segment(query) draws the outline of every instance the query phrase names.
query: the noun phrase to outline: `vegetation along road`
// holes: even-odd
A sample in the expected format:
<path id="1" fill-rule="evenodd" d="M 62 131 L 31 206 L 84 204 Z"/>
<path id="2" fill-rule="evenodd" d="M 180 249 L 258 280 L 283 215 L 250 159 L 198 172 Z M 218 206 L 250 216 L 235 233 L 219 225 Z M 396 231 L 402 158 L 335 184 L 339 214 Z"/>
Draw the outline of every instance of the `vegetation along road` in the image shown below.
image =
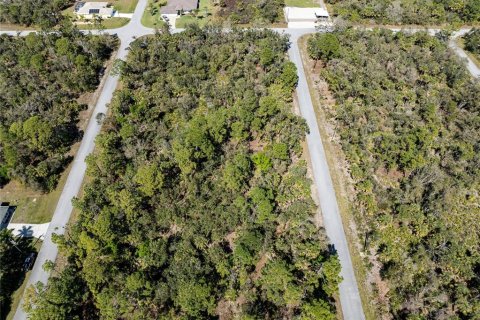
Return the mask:
<path id="1" fill-rule="evenodd" d="M 27 287 L 38 282 L 47 283 L 50 273 L 43 269 L 44 263 L 48 261 L 55 261 L 58 253 L 58 248 L 52 241 L 52 234 L 63 234 L 72 212 L 72 199 L 78 195 L 86 170 L 85 158 L 93 151 L 95 139 L 99 133 L 101 128 L 101 123 L 97 122 L 95 115 L 100 114 L 106 114 L 107 110 L 107 104 L 110 102 L 118 83 L 118 75 L 113 75 L 109 74 L 104 86 L 86 130 L 80 147 L 77 153 L 71 170 L 61 195 L 53 216 L 40 251 L 27 284 Z M 142 26 L 140 20 L 143 12 L 147 4 L 147 0 L 140 0 L 136 8 L 130 23 L 125 27 L 105 32 L 112 33 L 116 33 L 120 39 L 121 43 L 117 56 L 118 59 L 125 59 L 128 53 L 127 49 L 134 36 L 140 36 L 155 32 Z M 27 319 L 27 314 L 23 311 L 21 302 L 15 314 L 14 319 Z"/>
<path id="2" fill-rule="evenodd" d="M 342 266 L 341 273 L 343 280 L 340 284 L 339 289 L 342 312 L 345 319 L 365 319 L 361 301 L 345 234 L 343 227 L 338 205 L 323 146 L 305 74 L 298 45 L 298 40 L 302 32 L 291 34 L 292 45 L 289 52 L 290 58 L 296 65 L 299 78 L 297 89 L 297 93 L 298 101 L 302 115 L 306 119 L 309 129 L 309 133 L 307 136 L 307 142 L 310 155 L 312 168 L 314 175 L 314 181 L 317 188 L 320 205 L 322 212 L 324 225 L 330 241 L 334 246 L 338 254 Z"/>
<path id="3" fill-rule="evenodd" d="M 299 80 L 297 91 L 298 99 L 302 115 L 306 120 L 309 127 L 309 133 L 307 137 L 315 183 L 318 191 L 326 232 L 338 253 L 342 267 L 341 275 L 344 279 L 340 285 L 340 299 L 344 319 L 364 319 L 362 306 L 348 249 L 344 231 L 323 147 L 320 136 L 316 119 L 300 56 L 297 40 L 302 35 L 314 32 L 314 29 L 275 29 L 276 31 L 289 34 L 293 43 L 289 51 L 290 59 L 297 65 Z M 28 283 L 30 285 L 40 282 L 47 283 L 49 275 L 42 267 L 47 260 L 55 261 L 58 251 L 57 247 L 52 241 L 51 237 L 53 233 L 62 234 L 69 220 L 73 208 L 71 200 L 78 194 L 86 171 L 85 159 L 93 151 L 95 138 L 100 132 L 101 124 L 97 122 L 95 115 L 107 112 L 107 105 L 110 101 L 118 83 L 118 75 L 108 75 L 102 92 L 94 110 L 93 116 L 90 120 L 80 147 L 51 222 L 43 245 L 40 251 Z M 101 31 L 112 34 L 117 34 L 121 42 L 120 48 L 116 57 L 123 60 L 127 56 L 130 43 L 134 38 L 154 33 L 153 29 L 146 28 L 140 22 L 142 14 L 147 5 L 147 0 L 140 0 L 129 24 L 119 29 Z M 452 40 L 450 44 L 458 55 L 467 59 L 469 71 L 476 77 L 480 76 L 480 70 L 471 62 L 463 51 Z M 15 319 L 26 319 L 27 315 L 19 307 L 15 315 Z M 6 32 L 5 33 L 22 35 L 28 33 Z M 463 30 L 454 36 L 461 36 Z"/>

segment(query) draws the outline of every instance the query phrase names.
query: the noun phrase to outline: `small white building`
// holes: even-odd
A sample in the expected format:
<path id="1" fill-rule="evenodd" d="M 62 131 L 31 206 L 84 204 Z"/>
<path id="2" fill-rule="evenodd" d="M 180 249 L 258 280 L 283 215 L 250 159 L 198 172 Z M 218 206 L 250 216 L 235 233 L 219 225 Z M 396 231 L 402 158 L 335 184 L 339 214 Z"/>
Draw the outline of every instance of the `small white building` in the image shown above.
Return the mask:
<path id="1" fill-rule="evenodd" d="M 78 17 L 85 19 L 93 19 L 96 17 L 100 17 L 104 19 L 111 18 L 114 14 L 114 10 L 112 6 L 107 2 L 80 2 L 75 5 L 75 12 Z"/>
<path id="2" fill-rule="evenodd" d="M 289 7 L 285 7 L 284 10 L 286 20 L 289 28 L 313 28 L 318 25 L 319 22 L 325 22 L 329 20 L 329 15 L 327 10 L 323 8 L 307 8 Z"/>

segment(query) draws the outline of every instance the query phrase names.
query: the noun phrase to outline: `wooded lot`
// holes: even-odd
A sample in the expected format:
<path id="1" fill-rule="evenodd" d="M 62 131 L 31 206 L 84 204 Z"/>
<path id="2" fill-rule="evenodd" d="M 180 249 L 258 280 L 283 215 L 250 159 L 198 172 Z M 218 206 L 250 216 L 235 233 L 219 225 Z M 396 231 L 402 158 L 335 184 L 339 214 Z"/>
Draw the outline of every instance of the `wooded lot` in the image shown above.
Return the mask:
<path id="1" fill-rule="evenodd" d="M 6 0 L 4 1 L 0 1 L 0 22 L 3 22 L 28 26 L 35 25 L 48 28 L 57 25 L 63 18 L 61 11 L 70 5 L 75 2 L 71 0 Z"/>
<path id="2" fill-rule="evenodd" d="M 309 52 L 312 57 L 325 63 L 320 75 L 327 83 L 336 100 L 331 120 L 335 123 L 356 189 L 354 213 L 363 224 L 368 236 L 367 253 L 372 249 L 382 265 L 380 275 L 388 283 L 388 290 L 382 290 L 389 302 L 388 312 L 396 319 L 480 319 L 480 96 L 480 82 L 473 79 L 463 63 L 441 40 L 421 32 L 411 35 L 384 30 L 365 31 L 348 28 L 329 34 L 318 34 L 309 39 Z"/>
<path id="3" fill-rule="evenodd" d="M 403 24 L 432 25 L 450 23 L 478 24 L 480 21 L 480 0 L 325 0 L 332 5 L 334 16 L 338 16 L 353 22 L 373 22 L 381 24 Z"/>
<path id="4" fill-rule="evenodd" d="M 94 90 L 99 83 L 103 65 L 117 45 L 117 40 L 110 36 L 98 36 L 84 35 L 70 25 L 63 27 L 57 33 L 32 33 L 25 37 L 14 37 L 0 34 L 0 187 L 14 178 L 33 188 L 50 192 L 55 186 L 61 173 L 71 158 L 66 155 L 74 142 L 81 138 L 81 133 L 77 127 L 79 112 L 87 106 L 77 104 L 76 99 L 83 93 Z"/>
<path id="5" fill-rule="evenodd" d="M 30 315 L 35 318 L 50 319 L 55 317 L 73 319 L 143 319 L 336 319 L 333 297 L 338 288 L 340 264 L 333 250 L 328 247 L 324 231 L 314 224 L 316 207 L 311 198 L 310 181 L 306 177 L 306 164 L 302 157 L 302 143 L 307 128 L 303 120 L 292 113 L 292 94 L 297 82 L 296 67 L 286 60 L 287 38 L 269 30 L 249 30 L 224 33 L 220 29 L 191 27 L 181 34 L 160 34 L 135 41 L 122 71 L 122 89 L 116 93 L 110 107 L 112 114 L 105 122 L 105 132 L 98 138 L 96 154 L 88 159 L 88 180 L 83 198 L 75 203 L 81 212 L 69 236 L 59 242 L 69 262 L 59 276 L 50 279 L 48 288 L 30 296 L 29 303 L 36 304 Z"/>

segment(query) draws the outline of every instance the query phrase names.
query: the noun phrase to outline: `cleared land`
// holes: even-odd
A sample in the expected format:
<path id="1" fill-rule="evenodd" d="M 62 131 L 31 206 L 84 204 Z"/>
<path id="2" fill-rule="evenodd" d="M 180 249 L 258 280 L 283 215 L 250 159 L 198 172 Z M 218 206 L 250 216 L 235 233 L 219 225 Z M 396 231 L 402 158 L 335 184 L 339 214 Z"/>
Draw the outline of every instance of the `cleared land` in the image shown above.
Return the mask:
<path id="1" fill-rule="evenodd" d="M 295 7 L 319 7 L 320 5 L 320 4 L 319 0 L 286 0 L 285 3 L 286 6 Z"/>
<path id="2" fill-rule="evenodd" d="M 49 222 L 52 216 L 65 181 L 68 174 L 68 169 L 63 174 L 56 189 L 53 191 L 47 194 L 32 190 L 22 185 L 17 181 L 13 181 L 0 190 L 0 200 L 8 202 L 17 207 L 11 222 L 14 223 L 26 223 L 37 224 Z"/>
<path id="3" fill-rule="evenodd" d="M 101 27 L 105 29 L 114 29 L 122 27 L 128 24 L 130 20 L 131 19 L 127 18 L 114 17 L 112 18 L 103 20 L 101 23 Z M 86 30 L 93 30 L 98 29 L 98 25 L 93 23 L 84 24 L 80 23 L 76 25 L 79 29 Z"/>

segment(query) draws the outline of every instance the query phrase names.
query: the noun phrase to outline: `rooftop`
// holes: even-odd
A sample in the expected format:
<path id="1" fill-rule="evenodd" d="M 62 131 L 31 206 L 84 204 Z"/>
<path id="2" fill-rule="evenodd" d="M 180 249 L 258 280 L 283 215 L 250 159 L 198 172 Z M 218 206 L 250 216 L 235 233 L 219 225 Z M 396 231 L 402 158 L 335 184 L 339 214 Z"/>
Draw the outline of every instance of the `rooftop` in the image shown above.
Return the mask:
<path id="1" fill-rule="evenodd" d="M 113 15 L 113 13 L 114 9 L 109 5 L 109 2 L 85 2 L 83 5 L 75 6 L 76 13 L 80 15 L 89 15 L 94 14 L 102 16 L 107 15 Z"/>
<path id="2" fill-rule="evenodd" d="M 180 10 L 187 11 L 191 11 L 197 9 L 198 9 L 198 0 L 168 0 L 168 2 L 166 6 L 162 6 L 160 10 L 162 14 L 177 14 Z"/>
<path id="3" fill-rule="evenodd" d="M 297 20 L 316 19 L 322 17 L 329 17 L 328 11 L 326 9 L 322 8 L 306 8 L 290 7 L 286 7 L 285 10 L 288 20 L 292 20 L 293 19 Z"/>

